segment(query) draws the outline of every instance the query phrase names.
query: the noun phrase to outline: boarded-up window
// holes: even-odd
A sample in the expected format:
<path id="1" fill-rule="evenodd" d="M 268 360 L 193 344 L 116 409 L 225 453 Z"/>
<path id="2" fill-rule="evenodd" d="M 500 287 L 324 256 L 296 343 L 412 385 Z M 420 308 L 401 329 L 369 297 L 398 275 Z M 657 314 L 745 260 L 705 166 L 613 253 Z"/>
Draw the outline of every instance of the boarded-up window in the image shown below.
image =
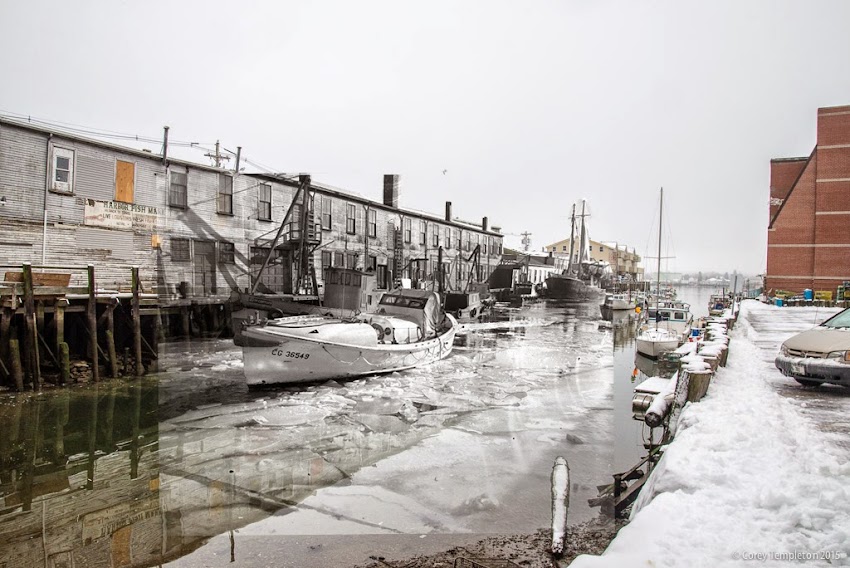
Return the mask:
<path id="1" fill-rule="evenodd" d="M 53 150 L 53 179 L 52 190 L 60 192 L 73 193 L 74 169 L 74 151 L 62 148 L 55 147 Z"/>
<path id="2" fill-rule="evenodd" d="M 262 220 L 271 221 L 272 188 L 270 184 L 261 183 L 259 186 L 259 196 L 258 215 L 258 219 Z"/>
<path id="3" fill-rule="evenodd" d="M 116 183 L 115 200 L 120 202 L 129 203 L 133 203 L 134 197 L 135 163 L 116 160 Z"/>
<path id="4" fill-rule="evenodd" d="M 175 238 L 171 240 L 171 253 L 172 261 L 179 262 L 185 262 L 190 260 L 190 256 L 189 239 L 181 239 Z"/>
<path id="5" fill-rule="evenodd" d="M 175 172 L 171 171 L 170 174 L 169 197 L 169 205 L 173 207 L 182 208 L 186 208 L 187 204 L 187 187 L 188 177 L 187 173 Z"/>
<path id="6" fill-rule="evenodd" d="M 233 215 L 233 179 L 230 175 L 220 174 L 219 179 L 219 189 L 217 197 L 217 212 L 221 214 Z"/>

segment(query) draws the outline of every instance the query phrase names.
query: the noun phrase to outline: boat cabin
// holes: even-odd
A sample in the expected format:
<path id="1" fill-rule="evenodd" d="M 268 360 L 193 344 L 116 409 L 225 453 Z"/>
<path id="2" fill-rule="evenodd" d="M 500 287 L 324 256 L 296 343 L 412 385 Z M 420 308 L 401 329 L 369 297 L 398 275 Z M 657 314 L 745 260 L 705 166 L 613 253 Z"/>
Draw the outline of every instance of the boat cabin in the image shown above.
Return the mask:
<path id="1" fill-rule="evenodd" d="M 650 307 L 648 311 L 647 321 L 661 321 L 677 323 L 689 323 L 691 320 L 691 316 L 689 311 L 680 307 Z"/>
<path id="2" fill-rule="evenodd" d="M 377 289 L 377 275 L 373 272 L 366 272 L 355 269 L 336 267 L 326 267 L 324 274 L 324 297 L 323 302 L 326 307 L 339 308 L 345 310 L 352 310 L 369 311 L 376 308 L 383 292 Z"/>
<path id="3" fill-rule="evenodd" d="M 384 294 L 380 300 L 371 320 L 373 327 L 380 324 L 381 316 L 388 316 L 387 320 L 398 318 L 415 324 L 418 337 L 397 337 L 399 330 L 397 324 L 386 325 L 384 331 L 394 331 L 393 343 L 409 343 L 420 339 L 435 337 L 443 325 L 443 314 L 438 293 L 432 291 L 411 289 L 398 289 Z"/>

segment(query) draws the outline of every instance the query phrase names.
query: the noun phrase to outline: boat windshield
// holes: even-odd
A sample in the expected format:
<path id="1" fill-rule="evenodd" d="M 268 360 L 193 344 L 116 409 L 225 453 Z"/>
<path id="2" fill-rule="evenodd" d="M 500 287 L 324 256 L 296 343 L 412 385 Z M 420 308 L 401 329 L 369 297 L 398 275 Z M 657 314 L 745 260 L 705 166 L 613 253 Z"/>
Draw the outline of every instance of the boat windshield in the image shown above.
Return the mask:
<path id="1" fill-rule="evenodd" d="M 848 308 L 841 312 L 840 312 L 831 318 L 823 322 L 821 325 L 826 327 L 835 328 L 850 328 L 850 308 Z"/>
<path id="2" fill-rule="evenodd" d="M 417 309 L 424 309 L 427 302 L 427 298 L 415 298 L 400 296 L 385 294 L 381 299 L 379 303 L 385 305 L 392 305 L 400 307 L 405 307 Z"/>

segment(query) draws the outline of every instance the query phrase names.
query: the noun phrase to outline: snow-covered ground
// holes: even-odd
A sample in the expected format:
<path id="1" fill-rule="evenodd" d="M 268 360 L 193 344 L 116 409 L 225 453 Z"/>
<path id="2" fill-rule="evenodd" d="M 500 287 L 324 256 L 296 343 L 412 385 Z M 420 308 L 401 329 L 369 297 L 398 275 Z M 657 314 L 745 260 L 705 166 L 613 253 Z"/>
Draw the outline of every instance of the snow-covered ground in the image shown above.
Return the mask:
<path id="1" fill-rule="evenodd" d="M 623 528 L 602 557 L 581 556 L 570 565 L 574 567 L 675 566 L 750 566 L 757 562 L 767 566 L 850 565 L 850 433 L 850 398 L 847 391 L 838 387 L 804 388 L 779 374 L 772 362 L 783 340 L 827 318 L 837 310 L 806 308 L 778 308 L 749 301 L 744 304 L 732 337 L 728 366 L 718 371 L 704 400 L 688 406 L 682 414 L 679 431 L 642 492 L 629 525 Z"/>

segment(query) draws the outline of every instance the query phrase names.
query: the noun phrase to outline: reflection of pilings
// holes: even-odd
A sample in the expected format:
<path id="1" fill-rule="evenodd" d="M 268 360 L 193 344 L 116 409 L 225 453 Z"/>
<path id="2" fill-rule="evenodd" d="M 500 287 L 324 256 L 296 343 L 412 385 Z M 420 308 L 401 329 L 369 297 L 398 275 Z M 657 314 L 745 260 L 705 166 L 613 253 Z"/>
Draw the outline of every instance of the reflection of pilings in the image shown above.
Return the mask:
<path id="1" fill-rule="evenodd" d="M 56 394 L 51 400 L 51 406 L 53 406 L 55 434 L 53 446 L 53 463 L 56 465 L 62 465 L 65 461 L 64 429 L 69 420 L 70 395 L 66 392 L 62 392 Z"/>
<path id="2" fill-rule="evenodd" d="M 96 447 L 97 431 L 98 403 L 98 388 L 96 384 L 90 395 L 90 409 L 88 439 L 89 446 L 88 451 L 87 482 L 86 487 L 89 491 L 93 489 Z"/>
<path id="3" fill-rule="evenodd" d="M 42 402 L 38 400 L 30 401 L 26 404 L 28 416 L 24 417 L 25 423 L 24 429 L 25 457 L 23 468 L 24 470 L 19 490 L 21 495 L 22 511 L 30 511 L 32 507 L 33 487 L 35 469 L 36 449 L 40 426 L 40 409 Z"/>
<path id="4" fill-rule="evenodd" d="M 131 463 L 130 479 L 135 479 L 138 477 L 139 455 L 140 422 L 142 386 L 140 382 L 135 382 L 132 387 L 134 404 L 132 419 L 132 430 L 131 451 L 130 455 Z"/>

